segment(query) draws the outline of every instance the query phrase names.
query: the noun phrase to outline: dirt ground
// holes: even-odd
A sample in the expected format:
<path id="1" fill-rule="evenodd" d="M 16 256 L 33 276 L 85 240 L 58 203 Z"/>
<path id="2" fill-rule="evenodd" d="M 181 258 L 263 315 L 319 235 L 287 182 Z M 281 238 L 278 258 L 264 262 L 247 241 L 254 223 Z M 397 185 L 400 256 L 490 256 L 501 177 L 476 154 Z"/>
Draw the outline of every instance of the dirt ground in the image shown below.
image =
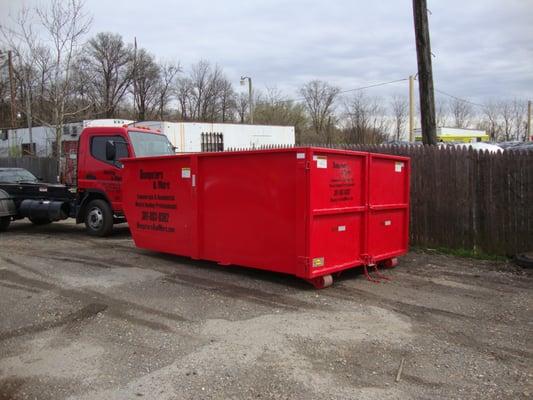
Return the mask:
<path id="1" fill-rule="evenodd" d="M 37 228 L 26 222 L 16 222 L 0 239 L 0 399 L 294 399 L 524 399 L 533 397 L 533 274 L 505 263 L 470 260 L 441 255 L 413 252 L 401 259 L 400 266 L 385 273 L 393 280 L 379 284 L 369 283 L 359 271 L 347 272 L 329 288 L 318 292 L 304 282 L 288 276 L 157 254 L 135 248 L 126 226 L 118 228 L 113 238 L 101 239 L 86 237 L 82 227 L 63 222 Z M 403 370 L 399 382 L 394 381 L 403 358 Z"/>

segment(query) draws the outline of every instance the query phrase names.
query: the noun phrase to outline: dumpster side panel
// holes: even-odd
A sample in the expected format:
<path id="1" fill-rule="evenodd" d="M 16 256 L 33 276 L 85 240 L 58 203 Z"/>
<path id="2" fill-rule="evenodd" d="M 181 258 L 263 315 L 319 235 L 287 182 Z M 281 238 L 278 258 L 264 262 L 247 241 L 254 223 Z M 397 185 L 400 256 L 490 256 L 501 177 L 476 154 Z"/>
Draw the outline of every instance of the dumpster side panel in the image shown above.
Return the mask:
<path id="1" fill-rule="evenodd" d="M 191 256 L 193 255 L 193 243 L 192 228 L 194 223 L 192 187 L 191 157 L 181 157 L 152 158 L 125 160 L 124 178 L 125 184 L 123 188 L 124 202 L 124 210 L 127 217 L 135 244 L 139 247 L 162 252 Z"/>
<path id="2" fill-rule="evenodd" d="M 369 194 L 368 243 L 368 253 L 373 261 L 378 261 L 402 254 L 408 251 L 409 200 L 410 162 L 408 158 L 395 156 L 376 154 L 369 154 Z"/>
<path id="3" fill-rule="evenodd" d="M 367 180 L 367 153 L 342 152 L 314 149 L 310 169 L 311 184 L 310 253 L 310 267 L 308 278 L 363 264 L 362 256 L 364 252 L 365 240 L 365 218 L 367 198 L 366 188 Z"/>
<path id="4" fill-rule="evenodd" d="M 249 152 L 198 155 L 198 197 L 200 258 L 217 261 L 222 264 L 244 265 L 302 276 L 300 268 L 305 266 L 298 261 L 305 255 L 306 220 L 306 179 L 305 158 L 294 150 L 273 152 Z"/>

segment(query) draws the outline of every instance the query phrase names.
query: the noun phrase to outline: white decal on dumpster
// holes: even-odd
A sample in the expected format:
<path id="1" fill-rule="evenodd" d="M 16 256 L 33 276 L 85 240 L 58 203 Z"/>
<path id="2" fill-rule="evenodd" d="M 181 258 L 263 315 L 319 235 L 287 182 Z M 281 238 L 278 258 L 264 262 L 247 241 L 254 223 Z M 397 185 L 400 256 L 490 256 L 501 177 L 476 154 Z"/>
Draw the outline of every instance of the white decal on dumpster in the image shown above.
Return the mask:
<path id="1" fill-rule="evenodd" d="M 402 162 L 395 162 L 395 172 L 402 172 L 403 166 L 404 168 L 404 163 Z"/>
<path id="2" fill-rule="evenodd" d="M 325 156 L 316 156 L 317 158 L 316 157 L 317 168 L 327 168 L 327 157 Z"/>
<path id="3" fill-rule="evenodd" d="M 296 158 L 299 159 L 305 159 L 305 153 L 296 153 Z"/>
<path id="4" fill-rule="evenodd" d="M 391 220 L 385 220 L 384 223 L 385 226 L 390 226 L 392 224 Z"/>
<path id="5" fill-rule="evenodd" d="M 181 173 L 181 177 L 184 178 L 190 178 L 191 176 L 191 169 L 189 168 L 182 168 Z"/>
<path id="6" fill-rule="evenodd" d="M 346 231 L 346 226 L 344 225 L 340 225 L 339 227 L 338 225 L 338 230 L 339 232 L 343 232 Z"/>

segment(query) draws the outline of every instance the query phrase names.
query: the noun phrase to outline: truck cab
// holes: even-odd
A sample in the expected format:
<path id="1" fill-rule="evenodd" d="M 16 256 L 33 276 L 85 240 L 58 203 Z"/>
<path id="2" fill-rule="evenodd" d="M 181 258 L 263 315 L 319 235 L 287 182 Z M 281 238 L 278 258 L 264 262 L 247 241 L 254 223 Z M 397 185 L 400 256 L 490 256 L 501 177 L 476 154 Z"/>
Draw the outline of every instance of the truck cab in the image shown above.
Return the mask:
<path id="1" fill-rule="evenodd" d="M 163 133 L 131 124 L 120 126 L 111 126 L 87 127 L 82 131 L 78 144 L 77 169 L 77 187 L 42 182 L 27 171 L 8 171 L 13 178 L 3 180 L 0 173 L 0 231 L 6 230 L 12 221 L 27 218 L 34 224 L 41 225 L 69 218 L 75 218 L 77 223 L 85 223 L 87 233 L 94 236 L 106 236 L 110 234 L 115 223 L 126 222 L 123 211 L 122 196 L 122 158 L 128 158 L 168 155 L 176 154 L 174 148 Z"/>
<path id="2" fill-rule="evenodd" d="M 77 203 L 75 207 L 75 217 L 78 224 L 84 222 L 88 233 L 95 236 L 106 236 L 110 234 L 115 223 L 125 222 L 122 204 L 122 158 L 127 158 L 174 154 L 174 148 L 165 135 L 150 129 L 133 125 L 125 125 L 121 127 L 114 126 L 106 127 L 89 127 L 84 129 L 81 134 L 78 146 L 77 191 Z"/>

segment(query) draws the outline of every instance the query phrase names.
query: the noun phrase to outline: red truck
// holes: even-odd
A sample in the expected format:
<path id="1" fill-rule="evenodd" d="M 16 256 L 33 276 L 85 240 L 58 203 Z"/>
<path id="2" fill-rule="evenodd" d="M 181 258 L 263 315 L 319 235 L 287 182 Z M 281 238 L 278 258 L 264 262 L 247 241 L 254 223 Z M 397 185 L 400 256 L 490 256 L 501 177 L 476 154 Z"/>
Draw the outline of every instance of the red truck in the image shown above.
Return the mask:
<path id="1" fill-rule="evenodd" d="M 85 223 L 87 233 L 94 236 L 106 236 L 111 234 L 114 224 L 125 222 L 122 204 L 122 164 L 119 160 L 123 158 L 154 156 L 175 154 L 174 148 L 165 135 L 153 130 L 133 125 L 126 125 L 119 127 L 89 127 L 84 129 L 80 136 L 78 147 L 77 174 L 77 187 L 58 184 L 44 183 L 22 174 L 11 174 L 21 179 L 0 179 L 0 230 L 6 230 L 11 221 L 28 217 L 34 224 L 40 225 L 69 218 L 75 218 L 77 223 Z M 4 170 L 4 175 L 10 175 Z"/>

